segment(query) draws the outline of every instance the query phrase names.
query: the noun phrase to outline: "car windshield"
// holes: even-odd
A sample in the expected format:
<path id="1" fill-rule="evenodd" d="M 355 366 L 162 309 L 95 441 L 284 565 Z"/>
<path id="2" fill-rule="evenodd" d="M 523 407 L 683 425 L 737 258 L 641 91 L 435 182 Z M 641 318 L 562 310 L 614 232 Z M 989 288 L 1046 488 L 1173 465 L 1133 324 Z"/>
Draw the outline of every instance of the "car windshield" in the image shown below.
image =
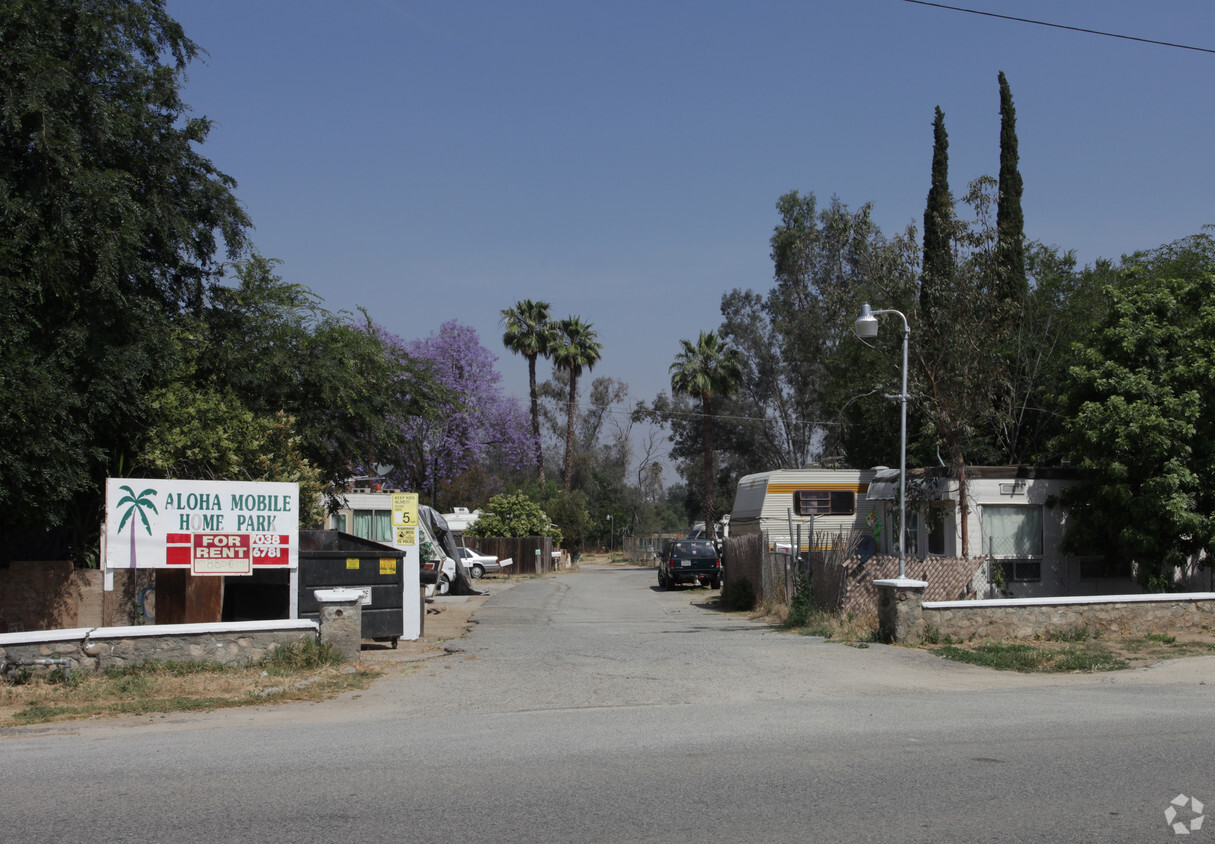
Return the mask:
<path id="1" fill-rule="evenodd" d="M 678 541 L 672 544 L 671 556 L 688 558 L 717 557 L 716 550 L 712 543 L 707 541 Z"/>

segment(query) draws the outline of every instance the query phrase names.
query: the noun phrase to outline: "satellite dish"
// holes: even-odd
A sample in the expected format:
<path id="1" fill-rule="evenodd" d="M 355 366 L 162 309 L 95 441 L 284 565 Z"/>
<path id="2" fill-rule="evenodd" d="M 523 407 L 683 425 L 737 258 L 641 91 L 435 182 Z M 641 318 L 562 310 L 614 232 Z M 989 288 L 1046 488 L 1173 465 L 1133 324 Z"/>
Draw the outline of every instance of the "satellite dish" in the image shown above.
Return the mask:
<path id="1" fill-rule="evenodd" d="M 859 563 L 864 564 L 876 553 L 877 547 L 876 541 L 872 535 L 867 534 L 860 536 L 855 553 Z"/>

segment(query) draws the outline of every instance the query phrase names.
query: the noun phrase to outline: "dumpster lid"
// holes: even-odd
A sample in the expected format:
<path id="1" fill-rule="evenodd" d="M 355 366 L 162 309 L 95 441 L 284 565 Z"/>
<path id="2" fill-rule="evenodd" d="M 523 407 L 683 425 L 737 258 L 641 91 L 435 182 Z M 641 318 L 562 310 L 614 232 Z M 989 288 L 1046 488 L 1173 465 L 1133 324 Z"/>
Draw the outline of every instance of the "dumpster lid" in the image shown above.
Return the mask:
<path id="1" fill-rule="evenodd" d="M 403 560 L 406 551 L 395 546 L 366 539 L 336 530 L 299 530 L 299 552 L 301 559 L 311 559 L 332 556 L 336 553 L 353 557 L 392 557 Z"/>

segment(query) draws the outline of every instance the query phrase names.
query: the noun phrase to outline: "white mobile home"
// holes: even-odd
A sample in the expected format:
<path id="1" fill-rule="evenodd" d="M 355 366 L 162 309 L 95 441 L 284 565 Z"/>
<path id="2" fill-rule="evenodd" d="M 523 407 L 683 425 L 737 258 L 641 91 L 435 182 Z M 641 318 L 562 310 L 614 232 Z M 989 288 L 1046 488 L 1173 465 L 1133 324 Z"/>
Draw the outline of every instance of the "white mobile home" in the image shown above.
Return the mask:
<path id="1" fill-rule="evenodd" d="M 808 468 L 795 470 L 774 470 L 745 476 L 739 481 L 729 523 L 731 537 L 766 532 L 772 544 L 793 543 L 800 527 L 803 548 L 808 545 L 812 531 L 834 533 L 854 528 L 869 535 L 880 529 L 880 508 L 868 501 L 867 492 L 876 470 L 841 470 Z"/>
<path id="2" fill-rule="evenodd" d="M 1112 566 L 1097 558 L 1064 555 L 1060 549 L 1067 518 L 1064 492 L 1081 481 L 1075 469 L 1007 466 L 967 466 L 966 555 L 991 559 L 994 593 L 1025 597 L 1134 593 L 1141 591 L 1130 575 L 1129 568 Z M 955 557 L 963 555 L 963 523 L 958 505 L 959 483 L 939 468 L 908 470 L 908 498 L 920 506 L 909 504 L 907 546 L 908 557 Z M 887 477 L 884 473 L 869 489 L 868 500 L 881 508 L 888 528 L 884 547 L 897 547 L 898 474 L 896 470 Z"/>

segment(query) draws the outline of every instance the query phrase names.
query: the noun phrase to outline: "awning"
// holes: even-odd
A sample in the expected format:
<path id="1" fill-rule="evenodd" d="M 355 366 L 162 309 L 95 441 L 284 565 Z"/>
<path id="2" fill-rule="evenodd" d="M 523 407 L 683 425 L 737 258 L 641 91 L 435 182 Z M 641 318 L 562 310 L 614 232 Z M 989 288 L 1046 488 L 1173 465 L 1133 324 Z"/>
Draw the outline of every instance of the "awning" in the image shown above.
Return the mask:
<path id="1" fill-rule="evenodd" d="M 899 479 L 900 473 L 898 469 L 879 469 L 870 482 L 866 494 L 866 498 L 871 501 L 878 500 L 896 500 L 898 495 Z"/>

